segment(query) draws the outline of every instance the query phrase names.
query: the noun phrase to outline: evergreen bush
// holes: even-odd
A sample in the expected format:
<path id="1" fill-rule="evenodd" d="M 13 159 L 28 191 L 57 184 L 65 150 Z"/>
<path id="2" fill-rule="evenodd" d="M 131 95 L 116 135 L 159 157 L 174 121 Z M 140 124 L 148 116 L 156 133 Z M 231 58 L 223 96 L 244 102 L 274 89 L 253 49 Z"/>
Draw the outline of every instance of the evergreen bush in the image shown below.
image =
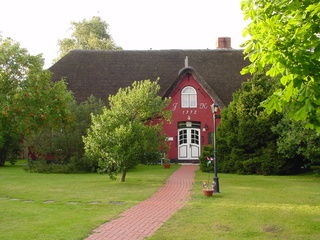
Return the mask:
<path id="1" fill-rule="evenodd" d="M 222 120 L 217 132 L 217 151 L 219 163 L 219 171 L 229 173 L 252 174 L 261 174 L 265 175 L 278 174 L 295 174 L 307 169 L 311 166 L 320 165 L 320 137 L 318 133 L 313 130 L 303 128 L 304 123 L 299 123 L 291 120 L 285 112 L 279 113 L 266 114 L 261 104 L 272 92 L 275 86 L 273 85 L 275 81 L 262 76 L 257 75 L 250 80 L 242 84 L 241 88 L 233 95 L 233 100 L 228 107 L 222 111 Z"/>

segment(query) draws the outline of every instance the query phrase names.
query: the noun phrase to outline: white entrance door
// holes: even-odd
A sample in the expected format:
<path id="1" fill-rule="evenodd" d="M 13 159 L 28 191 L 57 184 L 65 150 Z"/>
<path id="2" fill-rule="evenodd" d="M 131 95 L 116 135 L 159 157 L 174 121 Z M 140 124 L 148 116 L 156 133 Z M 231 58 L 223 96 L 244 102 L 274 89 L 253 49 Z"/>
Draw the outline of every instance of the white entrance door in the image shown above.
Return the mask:
<path id="1" fill-rule="evenodd" d="M 194 128 L 185 128 L 181 129 L 178 129 L 178 158 L 181 159 L 198 159 L 200 155 L 200 129 Z"/>

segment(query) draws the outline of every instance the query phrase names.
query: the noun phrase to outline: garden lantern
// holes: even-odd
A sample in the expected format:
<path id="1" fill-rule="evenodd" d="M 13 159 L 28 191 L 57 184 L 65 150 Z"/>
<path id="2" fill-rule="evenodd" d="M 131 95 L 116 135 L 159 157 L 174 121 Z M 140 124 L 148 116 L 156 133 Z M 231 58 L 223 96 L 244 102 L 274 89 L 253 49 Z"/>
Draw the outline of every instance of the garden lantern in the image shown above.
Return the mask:
<path id="1" fill-rule="evenodd" d="M 214 193 L 219 193 L 219 180 L 217 171 L 218 167 L 216 152 L 216 120 L 220 118 L 220 115 L 217 114 L 219 110 L 219 105 L 217 104 L 213 104 L 212 103 L 211 108 L 213 115 L 213 125 L 214 129 L 213 138 L 213 158 L 214 168 L 213 187 Z"/>

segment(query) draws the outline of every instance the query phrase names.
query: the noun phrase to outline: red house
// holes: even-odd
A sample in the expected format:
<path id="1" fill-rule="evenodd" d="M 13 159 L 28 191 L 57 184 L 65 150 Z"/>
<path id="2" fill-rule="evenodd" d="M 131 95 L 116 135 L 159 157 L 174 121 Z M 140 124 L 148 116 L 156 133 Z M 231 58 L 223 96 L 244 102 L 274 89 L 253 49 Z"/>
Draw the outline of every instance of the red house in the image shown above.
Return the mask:
<path id="1" fill-rule="evenodd" d="M 246 64 L 243 57 L 242 50 L 235 50 L 230 47 L 230 38 L 219 38 L 218 43 L 218 48 L 213 50 L 160 50 L 138 51 L 111 51 L 89 50 L 73 50 L 50 68 L 53 73 L 53 80 L 66 79 L 69 89 L 74 92 L 76 99 L 80 102 L 92 95 L 106 100 L 109 94 L 115 94 L 119 88 L 127 87 L 137 80 L 152 79 L 160 78 L 159 83 L 161 87 L 160 94 L 164 97 L 171 97 L 172 101 L 168 109 L 172 111 L 172 122 L 164 125 L 164 130 L 170 147 L 168 155 L 170 159 L 182 162 L 195 162 L 201 153 L 202 146 L 210 144 L 210 136 L 214 130 L 211 104 L 218 104 L 222 109 L 231 101 L 233 92 L 239 88 L 241 84 L 248 77 L 240 75 L 240 71 Z"/>

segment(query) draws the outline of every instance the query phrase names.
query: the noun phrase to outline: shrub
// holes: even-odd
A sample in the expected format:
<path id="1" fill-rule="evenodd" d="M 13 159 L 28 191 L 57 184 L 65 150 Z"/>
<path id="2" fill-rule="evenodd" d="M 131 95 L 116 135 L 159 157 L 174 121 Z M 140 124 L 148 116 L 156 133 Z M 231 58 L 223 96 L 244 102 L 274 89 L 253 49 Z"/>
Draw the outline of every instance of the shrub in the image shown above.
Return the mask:
<path id="1" fill-rule="evenodd" d="M 85 156 L 80 157 L 76 157 L 75 156 L 71 157 L 69 162 L 65 163 L 64 163 L 57 161 L 49 161 L 42 158 L 40 158 L 36 160 L 28 160 L 28 163 L 25 169 L 31 172 L 46 173 L 80 173 L 91 172 L 96 171 L 96 165 L 98 164 L 94 163 L 94 164 L 88 160 Z"/>
<path id="2" fill-rule="evenodd" d="M 285 167 L 296 172 L 302 167 L 304 169 L 308 169 L 314 166 L 320 165 L 320 135 L 314 130 L 304 128 L 302 123 L 290 120 L 286 115 L 273 129 L 274 132 L 280 136 L 277 140 L 277 150 L 284 158 L 288 159 L 288 166 Z M 285 168 L 284 171 L 288 171 Z"/>
<path id="3" fill-rule="evenodd" d="M 259 104 L 270 95 L 273 87 L 274 80 L 259 76 L 255 76 L 250 80 L 242 84 L 241 88 L 233 95 L 233 100 L 228 107 L 222 111 L 222 120 L 217 132 L 217 139 L 219 166 L 219 171 L 231 173 L 252 174 L 279 174 L 283 172 L 291 172 L 289 171 L 284 171 L 286 167 L 286 160 L 277 151 L 276 141 L 279 135 L 272 130 L 272 126 L 277 125 L 283 115 L 275 113 L 267 115 Z"/>
<path id="4" fill-rule="evenodd" d="M 160 151 L 156 151 L 152 152 L 149 152 L 143 153 L 140 159 L 141 159 L 141 163 L 147 165 L 151 165 L 158 164 L 160 163 L 164 153 Z"/>
<path id="5" fill-rule="evenodd" d="M 91 123 L 91 118 L 90 114 L 95 114 L 100 113 L 104 102 L 93 97 L 89 97 L 86 101 L 79 104 L 73 103 L 70 104 L 71 111 L 74 119 L 73 123 L 59 130 L 46 129 L 28 139 L 27 145 L 31 146 L 32 151 L 40 158 L 39 160 L 34 163 L 29 161 L 31 171 L 48 172 L 89 172 L 96 171 L 98 164 L 97 160 L 89 159 L 84 156 L 84 144 L 81 138 L 86 135 L 87 130 Z M 49 156 L 51 156 L 49 161 L 41 159 L 45 159 Z"/>
<path id="6" fill-rule="evenodd" d="M 206 146 L 203 146 L 203 150 L 200 157 L 199 156 L 200 167 L 201 171 L 208 172 L 214 171 L 213 170 L 213 164 L 206 159 L 208 158 L 212 158 L 213 154 L 213 147 L 210 145 Z"/>
<path id="7" fill-rule="evenodd" d="M 31 172 L 48 173 L 69 173 L 69 167 L 67 164 L 49 163 L 46 160 L 42 159 L 39 159 L 35 160 L 28 160 L 28 163 L 25 169 Z"/>
<path id="8" fill-rule="evenodd" d="M 320 135 L 316 132 L 312 130 L 303 128 L 304 124 L 293 121 L 288 117 L 286 112 L 267 115 L 261 107 L 260 103 L 266 99 L 270 94 L 273 88 L 272 84 L 274 80 L 259 76 L 255 76 L 250 80 L 242 84 L 241 88 L 233 95 L 233 100 L 227 108 L 223 109 L 222 114 L 222 120 L 217 132 L 217 152 L 219 163 L 219 171 L 230 173 L 253 174 L 261 174 L 265 175 L 276 174 L 295 174 L 314 166 L 320 164 Z"/>
<path id="9" fill-rule="evenodd" d="M 243 174 L 256 174 L 260 172 L 262 161 L 258 158 L 253 158 L 241 162 L 241 168 L 238 169 L 238 173 Z"/>
<path id="10" fill-rule="evenodd" d="M 241 161 L 227 160 L 229 161 L 219 161 L 219 166 L 217 167 L 219 167 L 218 171 L 226 173 L 236 173 L 239 171 L 237 170 L 241 168 Z"/>

